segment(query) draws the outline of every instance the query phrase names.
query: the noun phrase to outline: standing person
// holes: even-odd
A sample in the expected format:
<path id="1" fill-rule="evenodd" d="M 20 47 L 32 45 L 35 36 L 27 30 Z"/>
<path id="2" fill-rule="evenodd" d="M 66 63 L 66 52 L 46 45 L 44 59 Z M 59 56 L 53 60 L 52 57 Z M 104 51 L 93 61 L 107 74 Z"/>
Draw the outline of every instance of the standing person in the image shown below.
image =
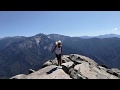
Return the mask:
<path id="1" fill-rule="evenodd" d="M 58 68 L 62 68 L 61 63 L 62 65 L 61 55 L 63 54 L 62 51 L 63 51 L 62 48 L 61 41 L 60 40 L 56 42 L 56 45 L 52 51 L 52 54 L 55 50 L 56 57 L 58 62 Z"/>

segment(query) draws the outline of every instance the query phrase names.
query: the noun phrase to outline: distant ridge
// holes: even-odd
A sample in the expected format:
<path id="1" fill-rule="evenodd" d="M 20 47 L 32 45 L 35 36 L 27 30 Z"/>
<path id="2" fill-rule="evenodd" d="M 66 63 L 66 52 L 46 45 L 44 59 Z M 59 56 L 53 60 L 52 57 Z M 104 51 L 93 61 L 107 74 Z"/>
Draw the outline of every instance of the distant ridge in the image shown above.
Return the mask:
<path id="1" fill-rule="evenodd" d="M 93 36 L 80 36 L 80 38 L 86 38 L 84 39 L 93 38 L 111 38 L 115 37 L 120 38 L 120 35 L 114 34 L 105 34 L 105 35 Z"/>

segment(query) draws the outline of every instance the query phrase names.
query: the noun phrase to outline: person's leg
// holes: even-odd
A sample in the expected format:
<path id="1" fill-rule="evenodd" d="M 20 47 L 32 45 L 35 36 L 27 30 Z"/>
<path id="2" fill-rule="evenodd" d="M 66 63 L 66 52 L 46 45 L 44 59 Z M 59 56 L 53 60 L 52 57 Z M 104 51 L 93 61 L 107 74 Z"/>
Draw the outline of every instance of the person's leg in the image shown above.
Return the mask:
<path id="1" fill-rule="evenodd" d="M 59 56 L 60 67 L 62 63 L 61 57 L 61 53 Z"/>
<path id="2" fill-rule="evenodd" d="M 61 59 L 61 55 L 56 55 L 58 63 L 58 68 L 63 68 L 61 66 L 62 62 Z"/>
<path id="3" fill-rule="evenodd" d="M 60 54 L 58 58 L 59 64 L 59 68 L 62 68 L 61 64 L 62 64 L 61 56 Z"/>
<path id="4" fill-rule="evenodd" d="M 58 59 L 57 57 L 58 61 L 58 65 L 61 66 L 61 55 L 57 55 Z"/>
<path id="5" fill-rule="evenodd" d="M 58 57 L 57 61 L 58 59 L 58 66 L 60 66 L 60 59 Z"/>
<path id="6" fill-rule="evenodd" d="M 60 63 L 59 57 L 56 53 L 57 63 L 58 61 L 58 65 L 59 67 Z"/>

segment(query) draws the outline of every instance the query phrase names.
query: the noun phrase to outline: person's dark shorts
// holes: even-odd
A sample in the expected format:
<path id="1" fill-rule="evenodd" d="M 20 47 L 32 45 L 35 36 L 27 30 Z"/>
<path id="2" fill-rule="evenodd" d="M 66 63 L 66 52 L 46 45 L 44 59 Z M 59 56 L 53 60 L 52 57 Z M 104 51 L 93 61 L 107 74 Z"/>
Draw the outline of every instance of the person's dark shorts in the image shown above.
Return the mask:
<path id="1" fill-rule="evenodd" d="M 61 59 L 61 54 L 59 55 L 56 54 L 57 59 Z"/>

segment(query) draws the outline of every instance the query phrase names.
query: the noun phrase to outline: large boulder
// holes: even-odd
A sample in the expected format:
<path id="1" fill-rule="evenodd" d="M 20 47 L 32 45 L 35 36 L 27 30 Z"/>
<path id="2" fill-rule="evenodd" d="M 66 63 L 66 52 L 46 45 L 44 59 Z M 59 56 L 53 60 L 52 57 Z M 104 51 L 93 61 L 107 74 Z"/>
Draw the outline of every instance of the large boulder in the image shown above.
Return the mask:
<path id="1" fill-rule="evenodd" d="M 98 64 L 93 60 L 85 56 L 76 54 L 70 54 L 69 58 L 76 64 L 80 64 L 84 62 L 87 62 L 92 65 L 97 66 Z"/>
<path id="2" fill-rule="evenodd" d="M 88 64 L 90 63 L 85 62 L 84 63 L 76 65 L 74 68 L 75 70 L 79 72 L 79 74 L 88 78 L 89 79 L 119 79 L 119 78 L 113 75 L 108 73 L 103 69 L 101 69 L 97 67 L 90 65 Z"/>
<path id="3" fill-rule="evenodd" d="M 74 62 L 70 61 L 71 62 L 64 63 L 62 64 L 62 68 L 67 74 L 69 71 L 69 69 L 74 67 Z"/>

